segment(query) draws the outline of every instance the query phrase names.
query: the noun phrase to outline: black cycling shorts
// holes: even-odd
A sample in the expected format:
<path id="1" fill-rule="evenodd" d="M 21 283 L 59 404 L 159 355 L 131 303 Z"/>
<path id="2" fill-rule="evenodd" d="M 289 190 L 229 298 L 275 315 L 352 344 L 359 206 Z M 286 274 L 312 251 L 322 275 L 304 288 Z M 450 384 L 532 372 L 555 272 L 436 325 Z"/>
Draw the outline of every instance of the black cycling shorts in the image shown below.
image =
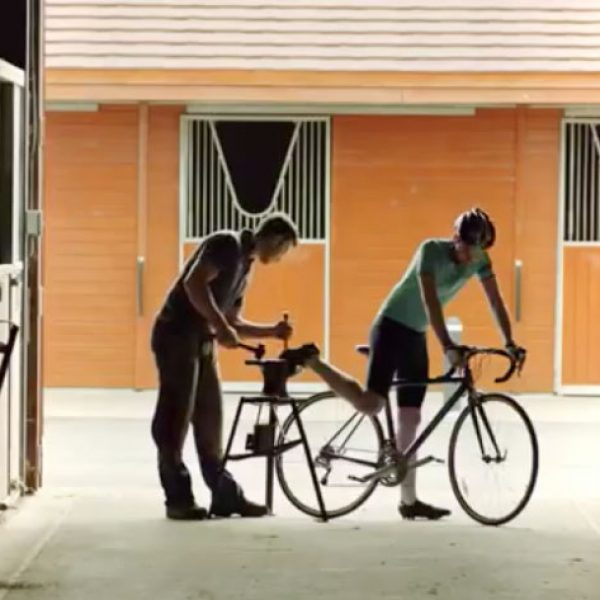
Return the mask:
<path id="1" fill-rule="evenodd" d="M 429 366 L 426 338 L 425 333 L 413 330 L 387 317 L 379 317 L 372 326 L 370 334 L 370 348 L 367 375 L 367 389 L 387 398 L 392 382 L 396 378 L 420 381 L 428 378 Z M 423 401 L 426 391 L 426 386 L 397 387 L 397 400 L 399 406 L 420 407 Z"/>

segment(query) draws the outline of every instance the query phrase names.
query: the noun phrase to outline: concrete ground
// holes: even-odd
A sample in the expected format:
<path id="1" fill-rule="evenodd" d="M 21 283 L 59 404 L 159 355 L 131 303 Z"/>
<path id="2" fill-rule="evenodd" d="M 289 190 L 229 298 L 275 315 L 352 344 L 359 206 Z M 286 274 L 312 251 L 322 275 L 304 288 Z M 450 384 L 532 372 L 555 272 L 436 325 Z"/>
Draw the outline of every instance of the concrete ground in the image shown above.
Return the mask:
<path id="1" fill-rule="evenodd" d="M 274 517 L 254 521 L 234 519 L 192 523 L 169 522 L 164 518 L 148 427 L 154 399 L 151 393 L 112 391 L 51 390 L 47 392 L 45 436 L 45 488 L 10 512 L 0 525 L 0 600 L 167 599 L 172 600 L 338 598 L 346 600 L 373 598 L 416 599 L 600 599 L 600 398 L 521 397 L 537 428 L 541 454 L 540 479 L 531 503 L 521 517 L 501 528 L 482 527 L 465 515 L 451 495 L 446 466 L 429 465 L 418 472 L 422 499 L 449 506 L 454 512 L 447 521 L 432 523 L 402 522 L 397 515 L 398 488 L 382 488 L 356 513 L 324 525 L 297 512 L 277 489 Z M 251 497 L 261 498 L 263 461 L 254 460 L 234 465 L 233 469 Z M 432 437 L 427 449 L 441 457 L 445 454 L 452 418 Z M 185 449 L 201 503 L 208 500 L 199 477 L 191 446 Z M 426 402 L 430 414 L 440 402 L 436 396 Z M 227 398 L 229 416 L 236 398 Z"/>

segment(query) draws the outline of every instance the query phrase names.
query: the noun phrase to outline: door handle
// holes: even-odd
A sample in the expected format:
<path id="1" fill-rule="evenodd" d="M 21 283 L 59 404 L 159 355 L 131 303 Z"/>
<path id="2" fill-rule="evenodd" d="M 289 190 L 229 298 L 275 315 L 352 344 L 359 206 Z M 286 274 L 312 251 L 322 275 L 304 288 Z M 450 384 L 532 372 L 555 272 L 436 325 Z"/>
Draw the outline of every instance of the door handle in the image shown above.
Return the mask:
<path id="1" fill-rule="evenodd" d="M 145 257 L 142 256 L 138 256 L 136 262 L 136 294 L 137 316 L 143 316 L 144 308 L 143 295 L 144 297 L 144 277 Z"/>
<path id="2" fill-rule="evenodd" d="M 522 276 L 523 262 L 518 259 L 515 262 L 515 270 L 514 303 L 515 321 L 520 323 L 522 315 Z"/>

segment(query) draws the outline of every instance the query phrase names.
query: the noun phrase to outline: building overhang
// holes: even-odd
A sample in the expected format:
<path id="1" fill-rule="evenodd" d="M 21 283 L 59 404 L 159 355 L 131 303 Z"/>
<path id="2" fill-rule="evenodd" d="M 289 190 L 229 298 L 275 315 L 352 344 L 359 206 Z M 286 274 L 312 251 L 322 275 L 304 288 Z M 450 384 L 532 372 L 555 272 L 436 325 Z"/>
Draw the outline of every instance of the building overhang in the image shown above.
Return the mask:
<path id="1" fill-rule="evenodd" d="M 73 102 L 118 103 L 141 102 L 212 106 L 241 105 L 245 106 L 286 105 L 337 107 L 387 107 L 448 105 L 452 106 L 527 105 L 545 106 L 596 105 L 600 103 L 600 73 L 446 73 L 358 72 L 203 70 L 47 69 L 45 86 L 46 100 L 50 102 Z"/>

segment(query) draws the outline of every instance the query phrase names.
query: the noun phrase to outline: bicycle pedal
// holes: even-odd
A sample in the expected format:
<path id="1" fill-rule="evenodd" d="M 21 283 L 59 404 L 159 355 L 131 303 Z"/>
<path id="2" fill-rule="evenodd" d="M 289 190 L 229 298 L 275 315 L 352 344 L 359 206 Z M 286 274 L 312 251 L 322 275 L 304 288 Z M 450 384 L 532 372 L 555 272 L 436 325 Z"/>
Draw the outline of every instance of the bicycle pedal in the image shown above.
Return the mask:
<path id="1" fill-rule="evenodd" d="M 419 459 L 409 464 L 409 469 L 413 469 L 421 467 L 432 462 L 444 465 L 445 461 L 431 455 L 426 457 Z"/>
<path id="2" fill-rule="evenodd" d="M 422 459 L 424 465 L 425 464 L 432 462 L 439 464 L 444 464 L 446 460 L 438 458 L 432 455 L 430 455 Z"/>
<path id="3" fill-rule="evenodd" d="M 360 477 L 352 475 L 349 475 L 348 478 L 349 480 L 360 483 L 364 483 L 368 482 L 369 478 L 367 477 Z"/>

